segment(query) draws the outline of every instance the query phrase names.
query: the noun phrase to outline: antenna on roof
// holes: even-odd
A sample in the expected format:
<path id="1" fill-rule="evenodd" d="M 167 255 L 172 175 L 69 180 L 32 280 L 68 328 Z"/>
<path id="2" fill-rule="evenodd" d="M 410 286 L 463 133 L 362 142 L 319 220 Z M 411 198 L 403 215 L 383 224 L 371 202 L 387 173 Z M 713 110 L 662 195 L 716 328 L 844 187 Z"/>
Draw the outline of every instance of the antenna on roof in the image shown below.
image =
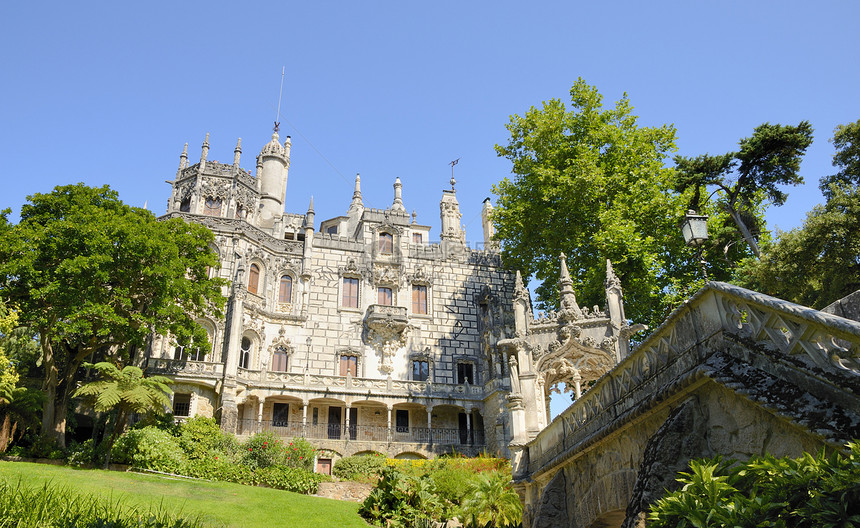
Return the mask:
<path id="1" fill-rule="evenodd" d="M 278 106 L 276 115 L 276 119 L 274 123 L 274 132 L 278 133 L 280 124 L 279 119 L 280 110 L 282 94 L 283 84 L 285 72 L 285 65 L 282 68 L 282 77 L 280 85 L 279 96 Z"/>

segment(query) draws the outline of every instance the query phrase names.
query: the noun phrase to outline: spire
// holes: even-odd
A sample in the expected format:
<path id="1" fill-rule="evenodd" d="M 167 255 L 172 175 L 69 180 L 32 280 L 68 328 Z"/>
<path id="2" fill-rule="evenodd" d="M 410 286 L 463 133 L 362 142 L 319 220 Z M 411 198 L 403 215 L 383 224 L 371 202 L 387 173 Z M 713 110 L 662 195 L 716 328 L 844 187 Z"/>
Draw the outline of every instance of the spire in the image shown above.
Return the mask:
<path id="1" fill-rule="evenodd" d="M 620 289 L 621 285 L 620 280 L 614 271 L 611 261 L 607 258 L 606 265 L 606 273 L 605 288 L 608 289 L 615 287 Z"/>
<path id="2" fill-rule="evenodd" d="M 514 290 L 517 295 L 524 292 L 525 289 L 520 270 L 516 270 L 515 283 Z"/>
<path id="3" fill-rule="evenodd" d="M 284 149 L 286 158 L 289 158 L 291 150 L 291 136 L 287 135 L 284 144 Z"/>
<path id="4" fill-rule="evenodd" d="M 311 196 L 309 206 L 305 218 L 305 227 L 313 229 L 315 212 L 313 206 L 313 196 Z"/>
<path id="5" fill-rule="evenodd" d="M 349 208 L 349 212 L 359 211 L 363 210 L 363 204 L 361 192 L 361 185 L 360 174 L 356 173 L 353 196 Z"/>
<path id="6" fill-rule="evenodd" d="M 187 152 L 188 148 L 188 144 L 187 141 L 184 145 L 184 147 L 180 157 L 179 171 L 181 171 L 187 167 L 188 163 Z"/>
<path id="7" fill-rule="evenodd" d="M 498 244 L 493 239 L 495 234 L 494 227 L 492 220 L 493 207 L 489 197 L 488 197 L 483 201 L 482 216 L 482 223 L 484 239 L 484 248 L 488 250 L 498 250 Z"/>
<path id="8" fill-rule="evenodd" d="M 573 312 L 575 320 L 581 318 L 582 314 L 577 304 L 575 294 L 572 287 L 573 283 L 571 279 L 566 261 L 566 255 L 562 252 L 560 255 L 560 272 L 559 287 L 562 310 L 568 310 Z"/>
<path id="9" fill-rule="evenodd" d="M 235 169 L 238 169 L 240 161 L 240 156 L 242 151 L 241 146 L 241 138 L 238 138 L 237 144 L 234 150 L 234 159 L 233 164 Z"/>
<path id="10" fill-rule="evenodd" d="M 201 173 L 205 169 L 208 155 L 209 147 L 209 133 L 207 132 L 202 146 L 202 150 L 201 157 L 199 165 L 199 170 Z"/>
<path id="11" fill-rule="evenodd" d="M 402 197 L 402 185 L 401 181 L 399 177 L 397 177 L 394 184 L 394 188 L 395 192 L 394 201 L 390 210 L 399 212 L 406 213 L 406 210 L 403 204 Z"/>

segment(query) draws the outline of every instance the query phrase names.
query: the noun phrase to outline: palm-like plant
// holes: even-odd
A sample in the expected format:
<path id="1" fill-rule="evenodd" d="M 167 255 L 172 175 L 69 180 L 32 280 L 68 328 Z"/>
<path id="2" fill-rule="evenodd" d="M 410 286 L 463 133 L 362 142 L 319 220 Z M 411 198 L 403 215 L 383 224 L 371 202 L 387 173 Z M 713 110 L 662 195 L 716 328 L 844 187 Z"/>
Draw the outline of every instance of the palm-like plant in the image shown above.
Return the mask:
<path id="1" fill-rule="evenodd" d="M 106 466 L 110 459 L 110 448 L 123 431 L 130 416 L 134 413 L 142 414 L 147 412 L 162 413 L 171 405 L 169 395 L 173 392 L 168 386 L 173 381 L 163 376 L 153 376 L 145 377 L 141 369 L 134 366 L 126 366 L 121 369 L 109 362 L 101 362 L 94 364 L 85 364 L 86 367 L 95 369 L 102 378 L 86 384 L 77 389 L 72 396 L 88 398 L 96 412 L 106 412 L 115 411 L 113 430 L 108 440 Z"/>
<path id="2" fill-rule="evenodd" d="M 510 476 L 501 472 L 486 472 L 478 476 L 477 480 L 471 485 L 466 499 L 463 503 L 463 510 L 470 521 L 470 525 L 480 528 L 500 528 L 520 525 L 523 508 L 518 495 L 509 484 Z"/>

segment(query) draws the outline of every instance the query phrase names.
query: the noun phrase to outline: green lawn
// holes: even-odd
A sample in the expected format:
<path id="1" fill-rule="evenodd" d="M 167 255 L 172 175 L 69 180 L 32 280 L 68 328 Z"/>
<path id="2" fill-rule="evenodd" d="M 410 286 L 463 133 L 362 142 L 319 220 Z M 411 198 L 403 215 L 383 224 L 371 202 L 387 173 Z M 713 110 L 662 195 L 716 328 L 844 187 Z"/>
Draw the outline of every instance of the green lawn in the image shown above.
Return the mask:
<path id="1" fill-rule="evenodd" d="M 20 480 L 29 485 L 39 485 L 49 480 L 58 485 L 68 487 L 83 493 L 95 494 L 145 509 L 152 505 L 162 504 L 165 509 L 182 512 L 184 516 L 199 517 L 214 527 L 263 528 L 287 527 L 292 528 L 369 527 L 357 514 L 358 504 L 302 495 L 285 491 L 229 483 L 193 481 L 141 474 L 78 469 L 30 463 L 0 461 L 0 478 L 15 481 Z"/>

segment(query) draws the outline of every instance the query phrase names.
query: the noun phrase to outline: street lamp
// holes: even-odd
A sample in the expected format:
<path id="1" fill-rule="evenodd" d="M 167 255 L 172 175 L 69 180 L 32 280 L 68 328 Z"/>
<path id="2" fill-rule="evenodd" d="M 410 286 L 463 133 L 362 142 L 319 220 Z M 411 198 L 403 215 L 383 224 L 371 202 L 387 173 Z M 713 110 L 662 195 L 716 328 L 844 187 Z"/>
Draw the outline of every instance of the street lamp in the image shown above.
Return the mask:
<path id="1" fill-rule="evenodd" d="M 684 239 L 687 246 L 695 247 L 701 245 L 704 241 L 708 239 L 707 226 L 708 215 L 697 215 L 694 210 L 688 210 L 684 218 L 684 221 L 681 227 Z"/>
<path id="2" fill-rule="evenodd" d="M 703 251 L 702 244 L 708 239 L 707 226 L 708 215 L 699 215 L 693 210 L 688 210 L 684 218 L 681 228 L 686 245 L 690 247 L 697 247 L 698 249 L 696 256 L 705 280 L 708 280 L 706 268 L 706 262 L 702 257 Z"/>
<path id="3" fill-rule="evenodd" d="M 307 350 L 306 357 L 306 364 L 304 368 L 305 371 L 309 370 L 308 369 L 308 365 L 310 361 L 310 357 L 312 341 L 312 337 L 310 336 L 309 335 L 306 339 Z"/>

